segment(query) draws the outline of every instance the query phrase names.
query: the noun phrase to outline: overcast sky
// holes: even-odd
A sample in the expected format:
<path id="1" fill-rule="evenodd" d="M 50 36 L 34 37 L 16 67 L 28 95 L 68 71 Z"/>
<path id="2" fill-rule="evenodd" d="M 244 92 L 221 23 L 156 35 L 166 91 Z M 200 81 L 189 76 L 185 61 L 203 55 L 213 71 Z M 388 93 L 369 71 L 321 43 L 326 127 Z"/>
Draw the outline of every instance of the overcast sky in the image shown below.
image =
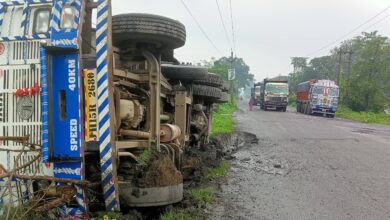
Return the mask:
<path id="1" fill-rule="evenodd" d="M 390 5 L 390 0 L 259 0 L 232 0 L 234 26 L 236 38 L 236 46 L 237 56 L 242 58 L 250 66 L 250 70 L 259 81 L 266 77 L 271 77 L 285 74 L 291 71 L 290 57 L 297 56 L 304 56 L 317 50 L 342 36 L 369 19 Z M 201 60 L 209 60 L 213 57 L 220 58 L 221 56 L 205 37 L 196 25 L 194 21 L 185 9 L 180 0 L 112 0 L 113 8 L 113 14 L 130 13 L 152 13 L 172 18 L 180 21 L 186 26 L 187 34 L 187 40 L 185 46 L 175 51 L 175 55 L 180 61 L 197 63 Z M 230 45 L 226 37 L 219 17 L 217 5 L 215 0 L 183 0 L 186 4 L 217 48 L 226 56 L 230 55 Z M 390 10 L 388 10 L 375 19 L 355 32 L 350 37 L 357 35 L 362 31 L 369 31 L 378 30 L 381 35 L 390 36 Z M 231 41 L 231 33 L 229 5 L 229 0 L 218 0 L 229 36 Z M 326 55 L 332 47 L 330 47 L 312 56 Z M 388 17 L 372 27 L 368 27 L 387 16 Z"/>

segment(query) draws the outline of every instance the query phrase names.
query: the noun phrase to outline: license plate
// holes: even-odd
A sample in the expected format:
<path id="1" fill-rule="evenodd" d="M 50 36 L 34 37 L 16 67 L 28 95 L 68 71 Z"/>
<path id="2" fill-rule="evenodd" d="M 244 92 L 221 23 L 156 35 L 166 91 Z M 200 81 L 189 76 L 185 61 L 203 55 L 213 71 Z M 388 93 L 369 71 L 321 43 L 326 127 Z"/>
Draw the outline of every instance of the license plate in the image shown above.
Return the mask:
<path id="1" fill-rule="evenodd" d="M 322 109 L 322 112 L 326 112 L 327 110 L 326 109 Z"/>

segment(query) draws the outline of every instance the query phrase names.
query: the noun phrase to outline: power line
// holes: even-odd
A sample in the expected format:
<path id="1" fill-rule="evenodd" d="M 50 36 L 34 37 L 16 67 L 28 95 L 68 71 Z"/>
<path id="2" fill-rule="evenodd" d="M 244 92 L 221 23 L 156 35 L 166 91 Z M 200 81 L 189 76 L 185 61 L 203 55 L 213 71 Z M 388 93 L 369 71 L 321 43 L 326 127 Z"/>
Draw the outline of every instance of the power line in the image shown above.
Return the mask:
<path id="1" fill-rule="evenodd" d="M 385 12 L 390 9 L 390 4 L 389 6 L 382 10 L 378 13 L 353 29 L 347 33 L 343 35 L 335 40 L 329 43 L 317 50 L 306 55 L 308 57 L 317 53 L 335 44 L 336 43 L 340 42 L 342 40 L 347 36 L 359 29 L 373 20 Z"/>
<path id="2" fill-rule="evenodd" d="M 210 43 L 218 53 L 222 56 L 223 56 L 223 53 L 218 49 L 214 43 L 209 37 L 205 31 L 195 17 L 185 3 L 184 0 L 181 0 L 181 2 L 194 21 L 203 34 Z"/>
<path id="3" fill-rule="evenodd" d="M 374 26 L 375 26 L 385 20 L 390 17 L 390 14 L 388 14 L 388 15 L 379 20 L 371 25 L 364 29 L 363 31 L 365 31 L 369 29 Z"/>
<path id="4" fill-rule="evenodd" d="M 224 30 L 225 36 L 229 44 L 229 45 L 231 48 L 232 50 L 232 45 L 229 37 L 227 31 L 223 18 L 221 11 L 220 6 L 218 2 L 218 0 L 214 0 L 216 1 L 216 3 L 218 10 L 220 19 Z"/>
<path id="5" fill-rule="evenodd" d="M 234 26 L 233 17 L 232 2 L 231 0 L 229 2 L 230 9 L 231 23 L 232 32 L 233 46 L 234 51 L 236 56 L 237 56 L 236 44 L 235 35 Z"/>

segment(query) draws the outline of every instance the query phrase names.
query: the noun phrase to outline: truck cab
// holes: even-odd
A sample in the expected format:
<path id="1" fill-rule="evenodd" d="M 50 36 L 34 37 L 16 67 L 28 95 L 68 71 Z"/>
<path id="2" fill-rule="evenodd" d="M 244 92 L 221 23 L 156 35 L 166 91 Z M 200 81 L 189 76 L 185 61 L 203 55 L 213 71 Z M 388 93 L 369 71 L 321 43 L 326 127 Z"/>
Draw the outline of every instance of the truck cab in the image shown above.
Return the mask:
<path id="1" fill-rule="evenodd" d="M 289 91 L 288 82 L 286 81 L 275 81 L 265 80 L 261 95 L 261 100 L 260 104 L 261 108 L 265 110 L 272 109 L 281 110 L 285 112 L 287 110 Z"/>

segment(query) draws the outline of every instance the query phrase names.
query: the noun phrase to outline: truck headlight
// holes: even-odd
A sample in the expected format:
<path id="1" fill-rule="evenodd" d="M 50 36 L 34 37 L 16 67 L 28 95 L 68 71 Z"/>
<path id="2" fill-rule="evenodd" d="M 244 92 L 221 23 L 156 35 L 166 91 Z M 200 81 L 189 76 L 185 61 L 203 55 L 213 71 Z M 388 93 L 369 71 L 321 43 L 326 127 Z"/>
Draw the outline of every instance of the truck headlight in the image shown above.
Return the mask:
<path id="1" fill-rule="evenodd" d="M 75 19 L 74 19 L 77 12 L 76 8 L 74 6 L 68 5 L 64 7 L 63 7 L 61 19 L 61 28 L 64 29 L 76 29 L 78 24 L 76 24 Z"/>

